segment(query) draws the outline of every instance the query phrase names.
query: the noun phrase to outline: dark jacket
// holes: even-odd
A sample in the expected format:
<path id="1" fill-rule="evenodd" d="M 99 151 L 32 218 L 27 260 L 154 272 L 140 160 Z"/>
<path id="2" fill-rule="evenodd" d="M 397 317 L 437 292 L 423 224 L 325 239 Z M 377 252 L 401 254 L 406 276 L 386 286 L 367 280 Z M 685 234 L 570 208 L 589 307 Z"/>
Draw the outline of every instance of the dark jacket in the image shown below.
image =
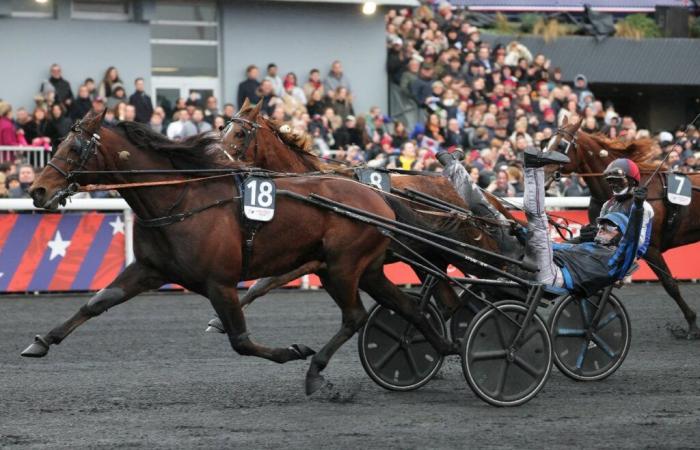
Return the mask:
<path id="1" fill-rule="evenodd" d="M 603 288 L 624 277 L 630 269 L 636 258 L 644 210 L 643 206 L 634 205 L 631 212 L 626 232 L 618 246 L 605 246 L 592 242 L 588 242 L 581 244 L 553 244 L 555 264 L 561 268 L 564 276 L 565 286 L 568 290 L 580 292 L 588 296 L 593 295 Z"/>
<path id="2" fill-rule="evenodd" d="M 72 121 L 82 119 L 87 112 L 92 108 L 92 101 L 88 98 L 76 98 L 69 108 L 69 115 Z"/>
<path id="3" fill-rule="evenodd" d="M 32 140 L 38 137 L 46 136 L 47 120 L 43 120 L 37 123 L 33 120 L 21 126 L 25 134 L 25 138 L 28 143 L 31 144 Z"/>
<path id="4" fill-rule="evenodd" d="M 362 146 L 362 135 L 360 130 L 356 128 L 347 128 L 344 124 L 342 127 L 338 128 L 334 134 L 334 139 L 337 147 L 347 149 L 349 145 L 357 145 Z"/>
<path id="5" fill-rule="evenodd" d="M 60 142 L 70 131 L 72 123 L 68 116 L 64 114 L 57 119 L 49 120 L 46 130 L 46 134 L 51 140 L 53 146 L 55 149 Z"/>
<path id="6" fill-rule="evenodd" d="M 253 79 L 247 79 L 239 84 L 238 88 L 237 101 L 237 107 L 240 108 L 247 97 L 251 103 L 257 103 L 260 99 L 257 91 L 260 84 L 257 80 Z"/>
<path id="7" fill-rule="evenodd" d="M 154 110 L 152 103 L 151 98 L 143 92 L 139 92 L 137 91 L 129 97 L 129 103 L 135 107 L 135 121 L 142 123 L 149 123 Z"/>
<path id="8" fill-rule="evenodd" d="M 421 105 L 423 105 L 428 97 L 432 95 L 432 83 L 435 81 L 431 79 L 426 79 L 419 77 L 413 81 L 410 87 L 412 94 L 417 102 Z"/>
<path id="9" fill-rule="evenodd" d="M 73 99 L 73 95 L 70 84 L 66 80 L 62 78 L 56 78 L 50 77 L 49 81 L 53 86 L 55 90 L 55 97 L 58 102 L 63 103 L 68 99 Z"/>

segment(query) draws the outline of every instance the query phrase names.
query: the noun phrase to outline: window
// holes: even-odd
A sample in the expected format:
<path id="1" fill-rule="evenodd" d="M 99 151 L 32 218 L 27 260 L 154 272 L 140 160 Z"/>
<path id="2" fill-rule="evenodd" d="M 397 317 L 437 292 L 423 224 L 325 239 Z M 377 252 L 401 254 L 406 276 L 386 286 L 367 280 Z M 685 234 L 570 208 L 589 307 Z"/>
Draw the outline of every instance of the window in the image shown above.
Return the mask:
<path id="1" fill-rule="evenodd" d="M 72 5 L 72 18 L 81 19 L 112 20 L 129 20 L 130 16 L 129 4 L 129 0 L 73 0 Z"/>
<path id="2" fill-rule="evenodd" d="M 32 0 L 12 0 L 12 17 L 19 17 L 42 18 L 50 18 L 54 17 L 54 4 L 53 0 L 46 0 L 42 1 Z"/>
<path id="3" fill-rule="evenodd" d="M 156 76 L 195 76 L 218 77 L 218 51 L 219 43 L 218 14 L 216 3 L 212 1 L 182 1 L 168 0 L 156 2 L 155 11 L 155 19 L 151 20 L 152 74 Z"/>

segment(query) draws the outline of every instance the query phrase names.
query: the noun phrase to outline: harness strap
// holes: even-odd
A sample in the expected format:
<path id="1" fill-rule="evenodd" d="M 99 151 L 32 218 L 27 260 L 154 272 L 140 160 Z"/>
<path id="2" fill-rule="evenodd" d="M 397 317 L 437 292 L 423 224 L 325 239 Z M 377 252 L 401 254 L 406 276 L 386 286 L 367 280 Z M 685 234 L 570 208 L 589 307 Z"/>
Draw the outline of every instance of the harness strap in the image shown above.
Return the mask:
<path id="1" fill-rule="evenodd" d="M 230 198 L 222 199 L 208 205 L 184 212 L 151 219 L 143 219 L 136 216 L 136 223 L 143 227 L 153 228 L 166 226 L 181 222 L 190 217 L 201 212 L 232 202 L 241 197 L 234 197 Z"/>

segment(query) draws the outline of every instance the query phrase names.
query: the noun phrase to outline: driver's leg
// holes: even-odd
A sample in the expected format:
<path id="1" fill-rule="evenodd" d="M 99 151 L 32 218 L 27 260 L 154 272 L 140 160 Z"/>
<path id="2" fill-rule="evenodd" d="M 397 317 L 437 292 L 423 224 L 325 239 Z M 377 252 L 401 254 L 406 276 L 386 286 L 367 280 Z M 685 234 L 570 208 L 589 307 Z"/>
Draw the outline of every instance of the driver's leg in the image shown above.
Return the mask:
<path id="1" fill-rule="evenodd" d="M 544 284 L 559 286 L 564 286 L 563 277 L 560 268 L 554 264 L 552 246 L 549 237 L 548 222 L 544 207 L 545 195 L 544 168 L 525 168 L 525 177 L 524 206 L 528 223 L 528 227 L 526 251 L 526 258 L 538 265 L 540 271 L 536 273 L 536 280 Z"/>

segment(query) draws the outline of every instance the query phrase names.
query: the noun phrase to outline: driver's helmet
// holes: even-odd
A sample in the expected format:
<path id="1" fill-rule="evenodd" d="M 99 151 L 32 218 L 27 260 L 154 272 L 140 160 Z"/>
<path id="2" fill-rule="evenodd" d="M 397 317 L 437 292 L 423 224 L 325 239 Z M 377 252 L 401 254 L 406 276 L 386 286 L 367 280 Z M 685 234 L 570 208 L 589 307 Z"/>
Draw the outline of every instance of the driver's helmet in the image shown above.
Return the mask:
<path id="1" fill-rule="evenodd" d="M 635 162 L 625 158 L 620 158 L 611 162 L 604 171 L 604 176 L 611 188 L 615 196 L 624 196 L 630 194 L 630 187 L 639 185 L 641 178 L 639 169 Z"/>
<path id="2" fill-rule="evenodd" d="M 613 212 L 605 215 L 596 219 L 596 224 L 601 225 L 607 222 L 611 223 L 617 227 L 623 235 L 626 231 L 629 219 L 626 215 L 620 212 Z"/>

